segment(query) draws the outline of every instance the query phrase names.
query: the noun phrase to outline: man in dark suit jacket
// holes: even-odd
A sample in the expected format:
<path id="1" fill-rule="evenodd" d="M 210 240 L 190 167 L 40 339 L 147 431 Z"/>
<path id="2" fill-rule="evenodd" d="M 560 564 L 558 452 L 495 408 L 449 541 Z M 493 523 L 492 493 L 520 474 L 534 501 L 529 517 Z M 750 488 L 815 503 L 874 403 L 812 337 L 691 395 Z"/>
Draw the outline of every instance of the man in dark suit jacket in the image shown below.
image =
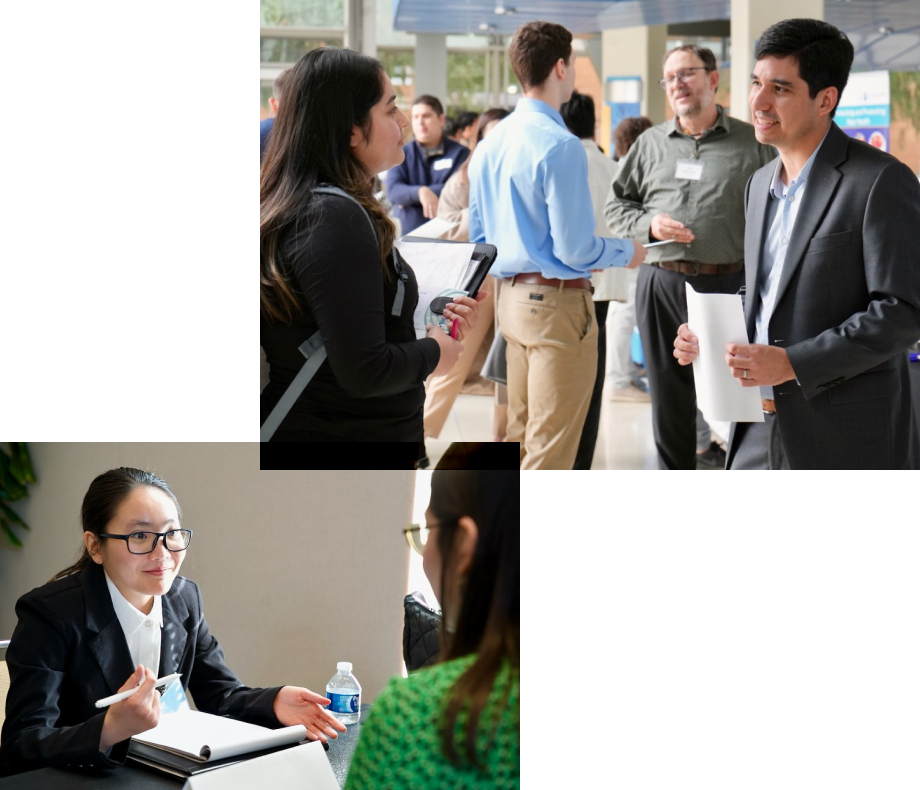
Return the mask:
<path id="1" fill-rule="evenodd" d="M 746 284 L 745 317 L 751 344 L 726 344 L 726 361 L 743 387 L 761 387 L 765 422 L 735 424 L 726 461 L 729 469 L 784 468 L 919 468 L 920 442 L 911 407 L 907 348 L 920 337 L 920 268 L 915 234 L 920 226 L 920 185 L 910 170 L 894 158 L 846 135 L 831 121 L 853 60 L 853 46 L 842 32 L 822 21 L 798 19 L 780 22 L 765 31 L 758 43 L 750 101 L 757 140 L 777 147 L 781 158 L 753 174 L 746 190 Z M 675 355 L 683 365 L 691 363 L 698 350 L 695 338 L 683 324 L 675 341 Z"/>

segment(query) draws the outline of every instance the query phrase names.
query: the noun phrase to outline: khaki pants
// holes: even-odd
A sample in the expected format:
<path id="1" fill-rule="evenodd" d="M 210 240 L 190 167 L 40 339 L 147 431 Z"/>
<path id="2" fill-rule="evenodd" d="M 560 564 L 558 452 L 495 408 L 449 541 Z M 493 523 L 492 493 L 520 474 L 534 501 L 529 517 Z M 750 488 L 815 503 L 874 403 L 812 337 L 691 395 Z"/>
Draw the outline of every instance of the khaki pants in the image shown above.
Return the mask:
<path id="1" fill-rule="evenodd" d="M 498 310 L 501 329 L 507 340 L 508 396 L 508 422 L 506 442 L 520 441 L 521 469 L 546 469 L 567 470 L 573 467 L 596 375 L 598 331 L 592 297 L 589 290 L 509 282 L 502 282 Z"/>
<path id="2" fill-rule="evenodd" d="M 483 341 L 493 323 L 495 298 L 495 279 L 488 275 L 481 289 L 490 294 L 479 306 L 477 322 L 473 330 L 462 342 L 464 349 L 456 364 L 446 375 L 435 378 L 429 377 L 426 384 L 426 399 L 424 409 L 425 436 L 437 438 L 443 428 L 452 407 L 469 373 L 472 364 Z"/>

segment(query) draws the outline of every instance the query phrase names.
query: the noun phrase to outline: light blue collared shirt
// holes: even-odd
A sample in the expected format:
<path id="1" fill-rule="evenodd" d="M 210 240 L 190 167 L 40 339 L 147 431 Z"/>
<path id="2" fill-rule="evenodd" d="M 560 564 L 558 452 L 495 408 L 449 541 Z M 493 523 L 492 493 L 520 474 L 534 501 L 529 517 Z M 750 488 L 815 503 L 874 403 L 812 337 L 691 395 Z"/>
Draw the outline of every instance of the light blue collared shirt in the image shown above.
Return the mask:
<path id="1" fill-rule="evenodd" d="M 498 254 L 490 274 L 506 279 L 518 273 L 539 273 L 548 278 L 571 279 L 591 276 L 590 270 L 627 265 L 634 254 L 633 241 L 595 237 L 595 218 L 589 189 L 586 154 L 580 140 L 567 130 L 559 112 L 541 100 L 522 98 L 511 115 L 496 126 L 476 148 L 469 167 L 470 192 L 469 237 L 471 242 L 486 242 L 496 246 Z"/>
<path id="2" fill-rule="evenodd" d="M 796 218 L 804 197 L 807 179 L 817 154 L 823 144 L 826 134 L 804 165 L 800 173 L 787 187 L 781 179 L 783 164 L 781 158 L 777 160 L 768 203 L 768 227 L 764 243 L 763 266 L 764 272 L 760 288 L 760 302 L 756 319 L 755 344 L 769 345 L 768 327 L 775 306 L 778 289 L 784 265 L 788 244 L 791 240 Z M 769 386 L 760 386 L 761 396 L 766 399 L 773 399 L 773 388 Z"/>

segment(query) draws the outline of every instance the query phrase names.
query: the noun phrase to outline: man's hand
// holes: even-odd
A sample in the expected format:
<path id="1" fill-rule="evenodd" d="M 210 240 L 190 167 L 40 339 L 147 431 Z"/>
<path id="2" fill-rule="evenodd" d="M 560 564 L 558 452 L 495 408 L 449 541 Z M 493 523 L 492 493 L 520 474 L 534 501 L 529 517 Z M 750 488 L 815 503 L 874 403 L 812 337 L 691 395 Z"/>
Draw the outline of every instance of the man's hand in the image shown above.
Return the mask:
<path id="1" fill-rule="evenodd" d="M 797 377 L 790 363 L 785 349 L 759 344 L 743 344 L 727 343 L 725 347 L 727 352 L 725 358 L 734 376 L 744 387 L 763 386 L 776 386 Z"/>
<path id="2" fill-rule="evenodd" d="M 677 359 L 680 365 L 689 365 L 697 358 L 699 349 L 698 346 L 698 338 L 690 332 L 688 324 L 684 323 L 678 329 L 678 333 L 674 343 L 674 350 L 673 354 Z"/>
<path id="3" fill-rule="evenodd" d="M 326 741 L 328 736 L 338 738 L 336 731 L 346 732 L 346 727 L 322 706 L 331 702 L 328 698 L 301 687 L 284 686 L 278 692 L 273 703 L 273 713 L 284 726 L 303 724 L 307 730 L 307 737 L 312 740 Z"/>
<path id="4" fill-rule="evenodd" d="M 638 268 L 645 260 L 647 255 L 647 249 L 640 243 L 636 241 L 633 241 L 634 247 L 634 253 L 632 258 L 625 268 L 630 269 Z"/>
<path id="5" fill-rule="evenodd" d="M 673 240 L 683 243 L 688 243 L 693 241 L 695 237 L 691 230 L 686 228 L 684 224 L 674 219 L 668 214 L 662 213 L 654 216 L 651 223 L 650 229 L 650 233 L 653 238 L 660 240 Z"/>
<path id="6" fill-rule="evenodd" d="M 431 189 L 426 186 L 420 187 L 418 197 L 423 210 L 423 214 L 427 219 L 431 219 L 437 216 L 438 197 Z"/>

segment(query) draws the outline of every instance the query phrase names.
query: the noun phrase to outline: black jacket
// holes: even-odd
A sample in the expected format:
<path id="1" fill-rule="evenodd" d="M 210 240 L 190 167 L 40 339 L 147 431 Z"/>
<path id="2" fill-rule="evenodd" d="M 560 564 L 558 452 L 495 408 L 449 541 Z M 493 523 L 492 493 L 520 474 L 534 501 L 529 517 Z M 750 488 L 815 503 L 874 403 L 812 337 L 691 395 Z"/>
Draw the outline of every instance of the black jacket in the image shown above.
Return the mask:
<path id="1" fill-rule="evenodd" d="M 125 761 L 129 740 L 122 741 L 105 754 L 98 751 L 105 711 L 94 708 L 94 701 L 116 693 L 135 669 L 120 623 L 116 616 L 102 567 L 94 563 L 80 573 L 51 582 L 22 596 L 15 607 L 19 619 L 6 654 L 11 683 L 6 702 L 6 717 L 0 738 L 0 776 L 50 766 L 112 767 Z M 162 597 L 163 623 L 159 677 L 179 672 L 183 686 L 191 692 L 197 709 L 269 727 L 281 727 L 271 708 L 278 689 L 250 689 L 226 666 L 221 648 L 204 620 L 200 591 L 195 583 L 177 576 L 169 592 Z"/>
<path id="2" fill-rule="evenodd" d="M 271 322 L 261 315 L 261 342 L 270 367 L 270 380 L 261 395 L 261 423 L 265 421 L 306 361 L 298 347 L 319 329 L 328 356 L 278 429 L 316 432 L 344 441 L 422 442 L 423 434 L 424 382 L 440 361 L 440 350 L 434 338 L 416 339 L 413 315 L 419 299 L 417 279 L 407 263 L 404 299 L 399 315 L 392 314 L 397 292 L 397 276 L 392 250 L 387 259 L 388 280 L 384 278 L 375 235 L 362 208 L 344 197 L 319 194 L 301 223 L 307 228 L 298 235 L 292 231 L 282 244 L 283 258 L 304 309 L 290 324 Z"/>

